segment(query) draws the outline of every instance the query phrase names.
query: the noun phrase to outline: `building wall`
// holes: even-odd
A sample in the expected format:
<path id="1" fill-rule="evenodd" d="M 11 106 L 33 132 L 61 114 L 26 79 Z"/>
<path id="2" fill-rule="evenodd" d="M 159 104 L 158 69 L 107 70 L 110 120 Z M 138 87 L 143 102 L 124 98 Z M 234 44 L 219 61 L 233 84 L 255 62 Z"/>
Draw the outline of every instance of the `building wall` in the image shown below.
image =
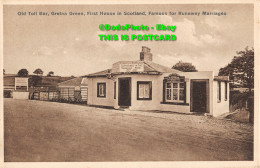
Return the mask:
<path id="1" fill-rule="evenodd" d="M 160 106 L 160 110 L 165 111 L 179 112 L 184 113 L 190 113 L 190 105 L 179 105 L 165 104 L 161 104 Z"/>
<path id="2" fill-rule="evenodd" d="M 117 92 L 118 90 L 118 78 L 131 77 L 131 105 L 130 109 L 133 110 L 159 110 L 159 106 L 161 101 L 162 101 L 162 86 L 160 80 L 160 76 L 156 75 L 146 75 L 134 74 L 132 75 L 121 75 L 117 77 Z M 152 82 L 152 99 L 150 100 L 137 100 L 137 82 L 140 81 L 147 81 Z M 118 91 L 117 93 L 117 98 L 115 104 L 115 108 L 118 108 Z"/>
<path id="3" fill-rule="evenodd" d="M 86 86 L 81 86 L 80 89 L 81 91 L 82 101 L 87 101 L 88 99 L 88 87 Z"/>
<path id="4" fill-rule="evenodd" d="M 21 92 L 15 91 L 13 93 L 13 99 L 29 99 L 29 92 L 23 92 L 19 91 Z"/>
<path id="5" fill-rule="evenodd" d="M 192 79 L 208 79 L 209 81 L 209 114 L 213 115 L 213 93 L 212 95 L 213 91 L 213 83 L 214 75 L 213 71 L 202 71 L 198 72 L 186 72 L 185 75 L 186 78 L 189 78 L 189 84 L 186 85 L 189 87 L 188 89 L 190 93 L 190 81 Z M 189 92 L 187 99 L 190 101 L 190 94 Z"/>
<path id="6" fill-rule="evenodd" d="M 209 71 L 201 72 L 189 72 L 180 74 L 180 76 L 185 76 L 186 86 L 186 103 L 189 105 L 183 105 L 163 104 L 161 103 L 163 99 L 163 79 L 172 73 L 166 73 L 162 75 L 147 75 L 139 74 L 119 75 L 114 77 L 113 80 L 105 77 L 89 78 L 88 81 L 88 86 L 89 90 L 88 97 L 88 104 L 90 105 L 111 106 L 115 108 L 119 108 L 118 103 L 118 78 L 131 77 L 131 103 L 130 110 L 153 110 L 172 111 L 177 112 L 190 113 L 190 86 L 191 80 L 196 79 L 201 79 L 209 81 L 209 113 L 214 116 L 217 116 L 229 111 L 229 100 L 225 101 L 225 85 L 222 81 L 221 93 L 222 99 L 221 103 L 217 103 L 217 82 L 212 80 L 215 78 L 213 72 Z M 152 81 L 152 100 L 137 100 L 137 81 Z M 97 97 L 97 82 L 106 82 L 106 98 Z M 116 97 L 114 100 L 114 82 L 116 82 Z M 229 88 L 228 90 L 228 99 L 229 97 Z"/>
<path id="7" fill-rule="evenodd" d="M 213 116 L 215 117 L 223 114 L 229 112 L 229 83 L 227 83 L 227 98 L 225 101 L 225 82 L 221 82 L 221 101 L 218 100 L 218 81 L 214 81 L 213 84 L 213 109 L 214 107 L 213 112 L 214 110 Z"/>
<path id="8" fill-rule="evenodd" d="M 105 77 L 98 77 L 96 78 L 88 78 L 87 82 L 88 86 L 88 104 L 91 105 L 108 106 L 114 107 L 114 81 Z M 97 97 L 97 83 L 106 83 L 106 97 Z"/>
<path id="9" fill-rule="evenodd" d="M 209 80 L 209 113 L 212 114 L 213 114 L 213 97 L 212 93 L 213 89 L 213 79 L 214 75 L 212 71 L 202 71 L 198 72 L 183 72 L 178 75 L 183 76 L 185 76 L 186 88 L 186 103 L 188 103 L 189 105 L 177 105 L 161 104 L 160 109 L 160 110 L 167 111 L 173 111 L 178 112 L 189 113 L 190 111 L 190 101 L 191 97 L 190 98 L 191 93 L 190 92 L 190 88 L 191 80 L 198 79 Z M 170 75 L 172 73 L 166 73 L 161 77 L 160 81 L 162 81 L 164 77 L 166 77 Z"/>

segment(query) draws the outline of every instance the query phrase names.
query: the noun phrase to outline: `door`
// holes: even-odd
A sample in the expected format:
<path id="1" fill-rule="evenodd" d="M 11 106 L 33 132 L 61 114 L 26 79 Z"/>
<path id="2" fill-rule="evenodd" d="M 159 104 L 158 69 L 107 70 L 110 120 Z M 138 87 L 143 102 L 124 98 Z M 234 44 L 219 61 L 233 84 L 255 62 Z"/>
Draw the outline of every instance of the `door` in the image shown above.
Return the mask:
<path id="1" fill-rule="evenodd" d="M 209 101 L 208 84 L 208 80 L 192 80 L 191 83 L 191 111 L 194 112 L 200 112 L 202 113 L 209 112 Z"/>
<path id="2" fill-rule="evenodd" d="M 118 81 L 119 79 L 118 87 L 119 85 L 118 94 L 119 94 L 118 99 L 118 105 L 121 106 L 131 106 L 131 78 L 119 78 Z"/>

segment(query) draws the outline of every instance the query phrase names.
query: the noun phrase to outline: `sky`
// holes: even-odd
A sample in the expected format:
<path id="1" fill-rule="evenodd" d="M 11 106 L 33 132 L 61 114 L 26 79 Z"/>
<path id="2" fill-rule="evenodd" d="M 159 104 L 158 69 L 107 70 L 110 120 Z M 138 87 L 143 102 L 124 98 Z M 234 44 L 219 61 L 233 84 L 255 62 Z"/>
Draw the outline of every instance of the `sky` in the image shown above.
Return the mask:
<path id="1" fill-rule="evenodd" d="M 229 63 L 236 54 L 236 51 L 244 50 L 246 46 L 254 47 L 254 17 L 253 5 L 242 4 L 194 5 L 180 5 L 182 4 L 160 5 L 155 5 L 4 5 L 3 11 L 4 23 L 4 34 L 3 38 L 4 42 L 4 68 L 7 74 L 16 74 L 20 69 L 25 68 L 32 74 L 35 69 L 40 68 L 44 71 L 44 76 L 51 70 L 55 75 L 66 76 L 80 76 L 110 68 L 112 64 L 118 61 L 131 61 L 139 60 L 139 56 L 142 46 L 146 46 L 150 48 L 153 55 L 153 61 L 165 66 L 170 67 L 180 61 L 192 63 L 199 71 L 214 71 L 216 76 L 219 69 Z M 149 11 L 158 12 L 200 12 L 204 11 L 209 12 L 226 12 L 226 16 L 207 16 L 200 14 L 199 16 L 177 15 L 151 16 L 153 15 L 139 16 L 119 15 L 113 16 L 69 16 L 58 16 L 51 15 L 51 12 L 84 12 L 101 12 L 99 11 L 110 12 L 131 12 L 135 11 L 148 13 Z M 178 37 L 176 41 L 100 41 L 99 34 L 169 34 L 174 34 Z M 176 26 L 175 32 L 150 30 L 148 31 L 102 31 L 98 29 L 100 24 L 121 25 L 128 24 L 154 26 L 160 24 Z M 48 12 L 50 16 L 39 16 L 39 12 Z M 38 12 L 38 16 L 29 16 L 28 12 Z M 27 12 L 26 15 L 19 16 L 17 12 Z"/>

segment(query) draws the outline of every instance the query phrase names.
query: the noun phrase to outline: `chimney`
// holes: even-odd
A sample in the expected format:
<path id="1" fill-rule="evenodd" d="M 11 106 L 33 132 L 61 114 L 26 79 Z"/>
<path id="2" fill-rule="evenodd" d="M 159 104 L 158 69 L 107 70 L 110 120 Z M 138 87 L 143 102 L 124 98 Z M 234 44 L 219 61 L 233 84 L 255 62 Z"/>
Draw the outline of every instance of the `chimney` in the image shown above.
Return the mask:
<path id="1" fill-rule="evenodd" d="M 145 46 L 142 46 L 142 51 L 140 53 L 140 61 L 152 61 L 152 53 L 150 51 L 151 49 Z"/>

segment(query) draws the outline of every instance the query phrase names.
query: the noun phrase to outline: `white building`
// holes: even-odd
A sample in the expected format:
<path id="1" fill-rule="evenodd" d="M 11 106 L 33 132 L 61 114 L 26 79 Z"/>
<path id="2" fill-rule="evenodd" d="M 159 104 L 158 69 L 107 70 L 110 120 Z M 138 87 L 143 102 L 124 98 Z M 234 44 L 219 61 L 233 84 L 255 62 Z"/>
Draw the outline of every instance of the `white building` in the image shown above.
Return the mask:
<path id="1" fill-rule="evenodd" d="M 214 76 L 213 71 L 189 72 L 181 72 L 152 62 L 152 54 L 149 48 L 143 46 L 140 55 L 140 60 L 136 61 L 120 61 L 113 64 L 112 69 L 108 69 L 103 71 L 87 75 L 88 94 L 88 105 L 112 107 L 116 109 L 123 108 L 128 108 L 131 110 L 157 110 L 190 113 L 190 112 L 207 113 L 216 116 L 229 112 L 229 88 L 228 77 L 224 76 Z"/>

